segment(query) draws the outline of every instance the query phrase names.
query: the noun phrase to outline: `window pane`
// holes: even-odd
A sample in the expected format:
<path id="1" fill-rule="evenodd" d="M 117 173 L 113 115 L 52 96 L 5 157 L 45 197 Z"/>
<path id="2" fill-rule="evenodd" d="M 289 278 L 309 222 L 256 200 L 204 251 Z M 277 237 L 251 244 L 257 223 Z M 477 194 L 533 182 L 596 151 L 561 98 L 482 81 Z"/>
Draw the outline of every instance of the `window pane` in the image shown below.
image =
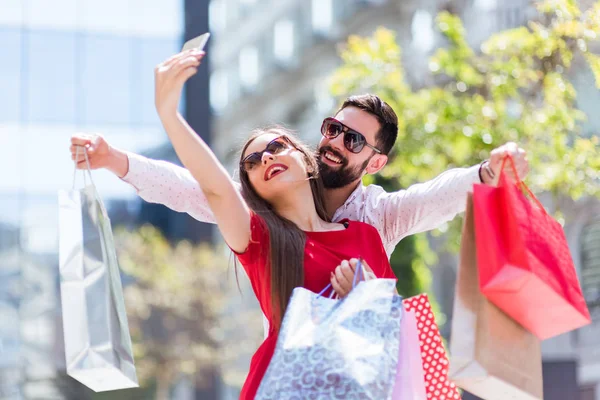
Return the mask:
<path id="1" fill-rule="evenodd" d="M 588 223 L 584 228 L 581 235 L 581 272 L 582 290 L 591 312 L 594 314 L 600 312 L 600 217 Z"/>
<path id="2" fill-rule="evenodd" d="M 85 35 L 82 39 L 81 51 L 78 55 L 80 59 L 80 89 L 78 93 L 78 100 L 82 104 L 81 109 L 84 124 L 114 123 L 119 124 L 128 124 L 131 118 L 130 101 L 130 77 L 132 73 L 129 41 L 127 37 L 102 36 L 98 35 Z"/>
<path id="3" fill-rule="evenodd" d="M 0 63 L 0 121 L 16 122 L 20 117 L 21 89 L 20 91 L 21 75 L 21 50 L 22 42 L 20 30 L 14 29 L 0 29 L 0 43 L 2 43 L 2 57 L 5 61 Z"/>
<path id="4" fill-rule="evenodd" d="M 127 22 L 129 27 L 128 32 L 137 35 L 157 37 L 169 37 L 181 35 L 183 33 L 184 21 L 184 2 L 181 0 L 129 0 L 125 2 L 121 0 L 110 0 L 119 4 L 124 3 L 129 10 Z M 104 3 L 97 0 L 87 0 L 96 3 Z M 107 9 L 113 9 L 112 5 Z"/>
<path id="5" fill-rule="evenodd" d="M 433 29 L 433 22 L 432 15 L 428 12 L 422 9 L 416 11 L 412 20 L 411 28 L 412 34 L 412 44 L 414 48 L 426 53 L 433 48 L 435 40 L 435 33 Z"/>
<path id="6" fill-rule="evenodd" d="M 75 30 L 78 10 L 77 3 L 80 0 L 54 0 L 50 1 L 44 0 L 26 0 L 24 8 L 24 25 L 32 28 L 42 30 Z"/>
<path id="7" fill-rule="evenodd" d="M 30 31 L 25 34 L 25 45 L 27 49 L 26 63 L 24 67 L 28 74 L 27 87 L 28 120 L 34 122 L 72 122 L 76 120 L 75 103 L 75 87 L 76 83 L 75 72 L 76 65 L 75 60 L 75 32 Z"/>
<path id="8" fill-rule="evenodd" d="M 324 34 L 328 33 L 331 27 L 333 16 L 333 7 L 332 0 L 312 0 L 312 25 L 315 32 Z"/>
<path id="9" fill-rule="evenodd" d="M 294 57 L 295 43 L 294 25 L 292 21 L 287 18 L 276 23 L 274 29 L 274 55 L 278 61 L 288 62 Z"/>
<path id="10" fill-rule="evenodd" d="M 143 16 L 146 10 L 136 8 L 130 1 L 114 0 L 105 0 L 101 1 L 93 0 L 78 0 L 78 16 L 79 30 L 86 33 L 97 33 L 106 32 L 119 33 L 125 35 L 130 34 L 132 26 L 140 15 Z M 151 6 L 149 4 L 146 9 L 151 10 Z"/>
<path id="11" fill-rule="evenodd" d="M 227 21 L 227 13 L 225 5 L 222 0 L 212 0 L 209 5 L 209 31 L 217 33 L 221 32 L 225 29 Z"/>
<path id="12" fill-rule="evenodd" d="M 493 10 L 498 7 L 497 6 L 497 1 L 495 0 L 475 0 L 473 7 L 478 8 L 485 11 L 489 11 Z"/>
<path id="13" fill-rule="evenodd" d="M 161 38 L 155 38 L 135 39 L 135 43 L 134 48 L 140 48 L 134 52 L 140 56 L 134 57 L 134 69 L 136 72 L 132 78 L 135 83 L 132 89 L 132 99 L 135 114 L 141 116 L 140 121 L 142 124 L 153 125 L 159 124 L 160 122 L 156 113 L 154 103 L 154 67 L 163 61 L 180 50 L 182 44 L 179 37 L 169 39 Z"/>
<path id="14" fill-rule="evenodd" d="M 240 98 L 242 94 L 241 87 L 241 83 L 240 78 L 238 72 L 238 66 L 234 60 L 230 68 L 227 73 L 228 81 L 228 85 L 230 102 L 234 102 Z"/>
<path id="15" fill-rule="evenodd" d="M 211 106 L 214 110 L 218 112 L 224 109 L 227 105 L 229 100 L 228 95 L 228 81 L 226 71 L 221 70 L 213 72 L 210 78 L 210 100 Z"/>
<path id="16" fill-rule="evenodd" d="M 23 0 L 2 0 L 0 8 L 1 9 L 0 16 L 0 25 L 13 26 L 20 26 L 23 22 L 23 5 L 21 4 Z"/>
<path id="17" fill-rule="evenodd" d="M 246 87 L 251 87 L 255 86 L 258 82 L 259 75 L 259 55 L 257 49 L 254 47 L 246 47 L 241 50 L 239 60 L 239 71 L 241 83 Z"/>

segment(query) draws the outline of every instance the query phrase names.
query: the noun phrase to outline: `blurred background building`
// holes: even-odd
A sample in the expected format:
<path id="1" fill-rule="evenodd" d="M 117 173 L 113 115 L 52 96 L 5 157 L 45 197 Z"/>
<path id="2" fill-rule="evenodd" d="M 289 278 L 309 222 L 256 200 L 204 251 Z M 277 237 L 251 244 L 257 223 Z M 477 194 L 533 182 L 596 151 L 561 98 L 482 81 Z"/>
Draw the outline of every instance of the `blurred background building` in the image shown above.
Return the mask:
<path id="1" fill-rule="evenodd" d="M 73 168 L 68 151 L 70 135 L 78 131 L 101 132 L 117 146 L 139 152 L 153 149 L 165 142 L 166 138 L 154 109 L 153 96 L 153 66 L 180 49 L 184 32 L 184 5 L 181 1 L 62 0 L 52 1 L 26 0 L 0 0 L 0 48 L 2 55 L 0 66 L 0 286 L 0 399 L 57 399 L 65 397 L 51 383 L 64 368 L 58 284 L 57 229 L 57 190 L 71 188 Z M 94 178 L 104 198 L 111 204 L 113 219 L 133 222 L 140 213 L 140 204 L 132 190 L 105 172 L 97 172 Z M 197 6 L 206 10 L 206 3 L 198 1 Z M 84 184 L 79 176 L 78 186 Z"/>
<path id="2" fill-rule="evenodd" d="M 536 13 L 526 0 L 204 0 L 200 1 L 82 0 L 0 0 L 0 45 L 3 61 L 0 65 L 0 215 L 0 399 L 65 399 L 51 382 L 64 371 L 58 286 L 56 189 L 70 187 L 73 172 L 67 149 L 70 135 L 77 131 L 102 132 L 113 145 L 153 157 L 178 162 L 160 125 L 153 106 L 153 66 L 180 49 L 184 40 L 208 30 L 212 33 L 204 66 L 187 86 L 182 107 L 191 124 L 233 170 L 239 146 L 252 128 L 270 123 L 284 123 L 298 130 L 309 143 L 317 144 L 321 119 L 335 111 L 336 100 L 330 97 L 325 79 L 340 62 L 336 47 L 350 34 L 369 35 L 380 25 L 397 30 L 409 81 L 415 88 L 430 84 L 426 58 L 443 43 L 433 24 L 436 13 L 446 8 L 462 17 L 472 46 L 476 46 L 493 32 L 522 25 Z M 600 400 L 600 323 L 598 317 L 600 290 L 600 205 L 593 199 L 566 204 L 567 236 L 596 323 L 544 343 L 545 399 Z M 132 225 L 147 221 L 159 226 L 170 239 L 220 240 L 211 227 L 159 206 L 142 203 L 129 186 L 101 170 L 93 175 L 103 197 L 108 201 L 113 220 Z M 578 92 L 578 107 L 589 115 L 584 133 L 600 132 L 600 115 L 594 112 L 600 100 L 590 72 L 575 66 L 571 73 Z M 433 288 L 444 312 L 451 318 L 457 256 L 443 253 L 435 270 Z M 213 392 L 175 391 L 172 398 L 236 399 L 240 390 L 216 380 Z M 244 306 L 256 307 L 256 302 L 248 302 L 248 291 L 242 300 L 232 292 L 233 309 Z M 442 333 L 449 335 L 449 322 Z"/>

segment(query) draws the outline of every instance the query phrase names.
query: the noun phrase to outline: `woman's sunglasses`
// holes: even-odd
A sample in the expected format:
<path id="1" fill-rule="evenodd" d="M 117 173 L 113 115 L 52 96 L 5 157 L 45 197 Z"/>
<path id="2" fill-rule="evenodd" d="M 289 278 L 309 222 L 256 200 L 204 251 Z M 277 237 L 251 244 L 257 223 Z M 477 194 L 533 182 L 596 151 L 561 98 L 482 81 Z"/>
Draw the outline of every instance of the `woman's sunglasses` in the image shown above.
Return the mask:
<path id="1" fill-rule="evenodd" d="M 360 153 L 365 146 L 369 147 L 378 154 L 383 153 L 379 149 L 368 143 L 364 135 L 348 127 L 334 118 L 330 117 L 324 120 L 321 128 L 321 132 L 323 136 L 329 139 L 335 138 L 343 133 L 343 140 L 345 148 L 352 153 Z"/>
<path id="2" fill-rule="evenodd" d="M 250 153 L 240 162 L 241 166 L 246 172 L 250 171 L 262 162 L 262 157 L 265 152 L 272 154 L 277 154 L 281 152 L 286 149 L 295 148 L 287 136 L 281 136 L 269 142 L 263 151 Z"/>

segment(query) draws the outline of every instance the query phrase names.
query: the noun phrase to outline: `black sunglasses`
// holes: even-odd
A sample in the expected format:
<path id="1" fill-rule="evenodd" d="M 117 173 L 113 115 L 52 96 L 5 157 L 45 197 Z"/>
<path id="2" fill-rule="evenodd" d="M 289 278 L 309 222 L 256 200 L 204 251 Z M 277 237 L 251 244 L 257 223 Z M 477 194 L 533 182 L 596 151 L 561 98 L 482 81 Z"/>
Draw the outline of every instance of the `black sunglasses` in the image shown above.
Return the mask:
<path id="1" fill-rule="evenodd" d="M 254 168 L 262 162 L 262 157 L 265 152 L 272 154 L 277 154 L 281 152 L 286 149 L 295 148 L 293 144 L 290 139 L 285 136 L 281 136 L 274 139 L 268 143 L 263 151 L 250 153 L 240 162 L 241 167 L 247 172 L 251 171 Z"/>
<path id="2" fill-rule="evenodd" d="M 335 138 L 341 134 L 344 133 L 343 139 L 344 145 L 347 150 L 353 153 L 360 153 L 365 146 L 370 148 L 377 153 L 381 155 L 382 151 L 367 142 L 364 135 L 348 127 L 334 118 L 329 117 L 324 120 L 321 128 L 321 132 L 323 136 L 329 139 Z"/>

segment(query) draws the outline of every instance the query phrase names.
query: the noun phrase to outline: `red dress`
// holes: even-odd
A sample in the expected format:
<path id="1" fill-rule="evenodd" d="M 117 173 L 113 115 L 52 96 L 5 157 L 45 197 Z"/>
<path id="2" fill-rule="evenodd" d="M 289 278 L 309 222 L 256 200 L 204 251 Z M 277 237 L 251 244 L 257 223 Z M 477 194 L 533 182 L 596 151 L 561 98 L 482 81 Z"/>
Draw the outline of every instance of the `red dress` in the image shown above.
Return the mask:
<path id="1" fill-rule="evenodd" d="M 322 232 L 306 232 L 306 242 L 304 256 L 304 287 L 316 293 L 324 289 L 330 282 L 330 275 L 342 260 L 361 257 L 366 261 L 378 278 L 395 278 L 380 237 L 376 229 L 370 225 L 361 222 L 344 220 L 347 228 L 343 230 Z M 241 392 L 240 399 L 249 400 L 254 398 L 274 352 L 277 339 L 277 333 L 274 327 L 271 315 L 270 275 L 267 260 L 269 253 L 269 233 L 263 219 L 253 213 L 251 220 L 251 230 L 252 240 L 245 252 L 237 255 L 247 274 L 264 315 L 269 319 L 270 330 L 267 337 L 252 357 L 248 375 Z"/>

